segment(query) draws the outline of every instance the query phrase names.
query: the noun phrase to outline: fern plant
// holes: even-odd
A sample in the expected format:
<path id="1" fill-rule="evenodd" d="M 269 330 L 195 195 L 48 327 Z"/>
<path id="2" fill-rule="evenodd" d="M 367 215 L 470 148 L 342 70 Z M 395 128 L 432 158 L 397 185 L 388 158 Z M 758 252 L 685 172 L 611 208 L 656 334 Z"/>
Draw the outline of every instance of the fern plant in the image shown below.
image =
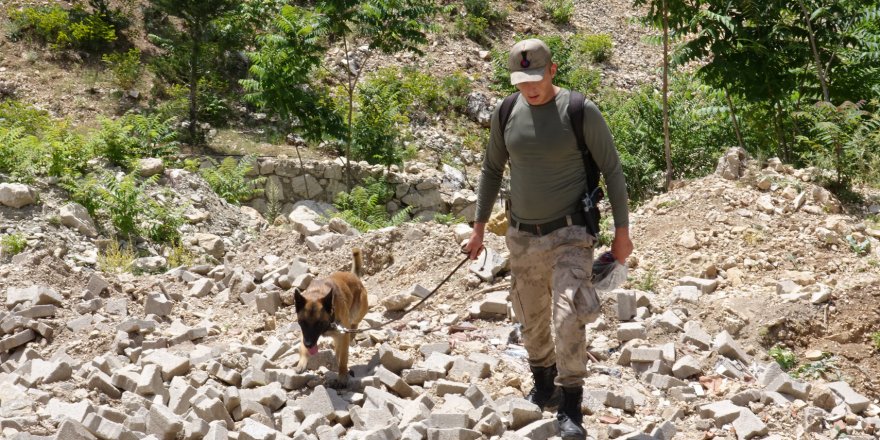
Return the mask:
<path id="1" fill-rule="evenodd" d="M 231 157 L 226 157 L 219 165 L 214 159 L 209 158 L 213 166 L 201 170 L 201 175 L 212 189 L 229 203 L 237 204 L 262 194 L 264 190 L 256 188 L 256 185 L 262 185 L 265 181 L 265 176 L 250 180 L 245 176 L 252 170 L 255 160 L 254 156 L 247 156 L 238 161 Z"/>
<path id="2" fill-rule="evenodd" d="M 338 211 L 334 216 L 341 218 L 362 232 L 386 227 L 399 225 L 409 219 L 411 207 L 406 207 L 391 217 L 384 206 L 391 197 L 391 192 L 385 183 L 373 180 L 366 182 L 365 186 L 357 186 L 349 193 L 340 192 L 336 197 L 334 204 Z"/>
<path id="3" fill-rule="evenodd" d="M 116 176 L 110 176 L 104 180 L 103 198 L 112 224 L 120 235 L 131 236 L 139 234 L 139 222 L 146 213 L 148 206 L 145 200 L 145 189 L 147 185 L 157 181 L 158 176 L 153 176 L 139 184 L 134 174 L 130 174 L 117 181 Z"/>

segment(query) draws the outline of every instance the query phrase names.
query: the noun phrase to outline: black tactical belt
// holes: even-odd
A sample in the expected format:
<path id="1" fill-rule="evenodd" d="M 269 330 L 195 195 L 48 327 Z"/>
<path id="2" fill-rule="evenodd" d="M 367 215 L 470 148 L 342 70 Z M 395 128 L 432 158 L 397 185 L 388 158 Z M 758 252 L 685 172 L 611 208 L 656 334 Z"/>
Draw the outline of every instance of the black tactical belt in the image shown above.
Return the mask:
<path id="1" fill-rule="evenodd" d="M 587 224 L 585 215 L 581 211 L 543 224 L 531 224 L 521 223 L 511 219 L 511 225 L 519 231 L 526 232 L 536 235 L 541 236 L 547 235 L 560 228 L 573 225 L 584 226 Z"/>

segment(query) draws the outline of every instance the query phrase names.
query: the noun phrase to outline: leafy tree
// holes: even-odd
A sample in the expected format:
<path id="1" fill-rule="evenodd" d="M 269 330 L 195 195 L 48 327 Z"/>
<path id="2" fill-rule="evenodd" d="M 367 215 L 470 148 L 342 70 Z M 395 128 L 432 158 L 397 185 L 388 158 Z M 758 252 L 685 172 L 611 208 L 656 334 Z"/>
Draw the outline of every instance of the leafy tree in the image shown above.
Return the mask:
<path id="1" fill-rule="evenodd" d="M 693 1 L 683 0 L 634 0 L 634 6 L 648 6 L 648 10 L 644 20 L 651 25 L 662 29 L 663 52 L 662 71 L 663 132 L 664 136 L 664 148 L 666 164 L 666 188 L 670 188 L 673 176 L 673 168 L 669 129 L 669 118 L 668 89 L 669 85 L 670 49 L 669 45 L 671 35 L 674 39 L 680 34 L 691 30 L 690 19 L 696 12 L 696 6 Z"/>
<path id="2" fill-rule="evenodd" d="M 230 0 L 150 0 L 153 4 L 166 14 L 176 17 L 183 21 L 185 32 L 182 36 L 185 46 L 172 46 L 172 51 L 177 51 L 178 61 L 183 61 L 187 71 L 186 76 L 189 89 L 189 133 L 190 141 L 194 142 L 196 138 L 197 122 L 197 93 L 199 82 L 205 73 L 203 67 L 205 61 L 203 46 L 215 38 L 212 26 L 212 21 L 235 9 L 237 2 Z M 184 61 L 179 51 L 186 51 L 186 57 Z"/>

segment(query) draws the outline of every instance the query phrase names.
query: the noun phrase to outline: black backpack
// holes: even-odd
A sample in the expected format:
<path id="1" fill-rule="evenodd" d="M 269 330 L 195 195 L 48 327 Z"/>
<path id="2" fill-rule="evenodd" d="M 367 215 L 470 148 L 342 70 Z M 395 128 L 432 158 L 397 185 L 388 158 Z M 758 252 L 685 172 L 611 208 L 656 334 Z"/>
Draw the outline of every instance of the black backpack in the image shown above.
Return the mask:
<path id="1" fill-rule="evenodd" d="M 573 90 L 570 93 L 570 100 L 567 112 L 571 123 L 582 158 L 586 172 L 587 186 L 585 195 L 582 201 L 583 208 L 587 216 L 587 228 L 594 236 L 598 238 L 600 213 L 597 206 L 600 200 L 604 197 L 604 193 L 599 186 L 600 171 L 585 143 L 583 128 L 585 96 L 581 93 Z M 514 105 L 521 92 L 515 92 L 504 99 L 501 105 L 499 114 L 502 137 Z"/>

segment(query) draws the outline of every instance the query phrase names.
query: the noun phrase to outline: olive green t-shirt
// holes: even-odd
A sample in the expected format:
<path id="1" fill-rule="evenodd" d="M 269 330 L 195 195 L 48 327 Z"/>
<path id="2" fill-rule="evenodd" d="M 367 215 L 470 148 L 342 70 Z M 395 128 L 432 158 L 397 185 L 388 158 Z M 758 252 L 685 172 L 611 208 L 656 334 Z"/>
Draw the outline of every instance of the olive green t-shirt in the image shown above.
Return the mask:
<path id="1" fill-rule="evenodd" d="M 553 101 L 533 107 L 520 95 L 513 107 L 503 134 L 500 131 L 499 104 L 491 118 L 490 139 L 483 161 L 478 191 L 476 222 L 487 222 L 499 191 L 505 166 L 510 161 L 510 193 L 512 218 L 519 222 L 534 224 L 545 223 L 576 212 L 580 209 L 579 203 L 586 190 L 586 171 L 567 112 L 570 100 L 570 90 L 560 89 Z M 617 152 L 609 129 L 597 106 L 587 99 L 584 106 L 584 136 L 587 147 L 605 179 L 609 200 L 611 204 L 615 228 L 628 226 L 628 197 L 625 179 Z"/>

